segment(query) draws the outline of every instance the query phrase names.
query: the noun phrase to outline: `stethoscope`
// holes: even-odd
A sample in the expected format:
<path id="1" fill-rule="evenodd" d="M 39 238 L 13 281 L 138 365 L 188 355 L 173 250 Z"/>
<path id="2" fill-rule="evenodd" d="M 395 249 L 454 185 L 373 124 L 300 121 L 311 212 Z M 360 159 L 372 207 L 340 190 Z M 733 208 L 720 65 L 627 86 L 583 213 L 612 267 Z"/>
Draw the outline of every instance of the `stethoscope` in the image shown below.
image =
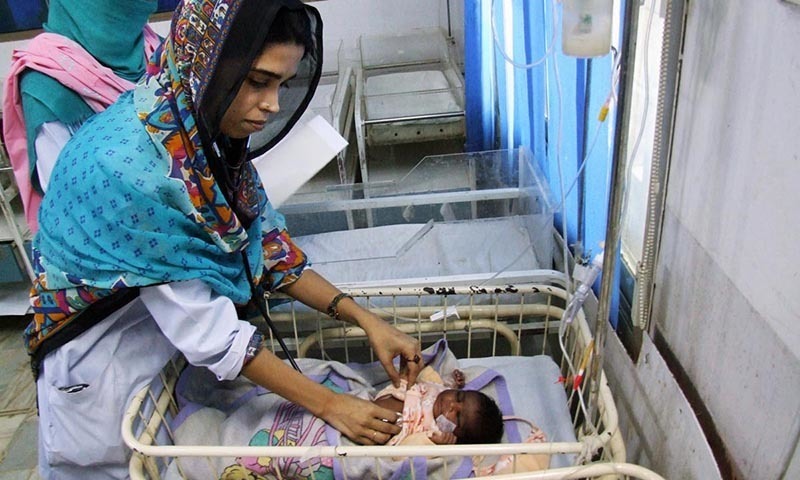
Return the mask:
<path id="1" fill-rule="evenodd" d="M 275 339 L 277 340 L 287 359 L 295 370 L 302 372 L 289 350 L 277 328 L 270 317 L 263 288 L 255 282 L 247 256 L 246 250 L 241 251 L 245 271 L 251 292 L 251 301 L 254 302 L 261 315 L 266 322 Z M 235 203 L 238 202 L 238 197 L 235 192 L 238 192 L 239 185 L 238 178 L 234 183 L 227 175 L 226 171 L 226 176 L 225 181 L 231 183 L 230 187 L 233 191 L 233 209 L 235 212 Z M 212 144 L 215 152 L 223 163 L 226 161 L 215 141 Z M 248 137 L 245 151 L 249 151 L 250 144 L 250 140 Z M 240 175 L 240 171 L 241 164 L 235 169 L 237 176 Z"/>
<path id="2" fill-rule="evenodd" d="M 255 283 L 247 256 L 246 251 L 242 250 L 241 252 L 246 275 L 251 289 L 251 301 L 253 301 L 275 337 L 293 368 L 302 374 L 302 372 L 290 352 L 277 328 L 274 324 L 269 314 L 264 293 L 263 288 Z"/>

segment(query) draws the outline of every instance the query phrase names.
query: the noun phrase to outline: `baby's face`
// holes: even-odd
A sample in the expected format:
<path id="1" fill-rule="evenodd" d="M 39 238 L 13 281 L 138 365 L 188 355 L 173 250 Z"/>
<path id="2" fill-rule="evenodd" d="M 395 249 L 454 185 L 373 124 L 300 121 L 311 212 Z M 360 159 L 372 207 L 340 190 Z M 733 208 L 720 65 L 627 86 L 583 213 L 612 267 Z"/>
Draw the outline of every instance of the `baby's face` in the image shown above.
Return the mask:
<path id="1" fill-rule="evenodd" d="M 464 432 L 473 426 L 479 424 L 478 412 L 479 410 L 479 401 L 477 392 L 450 389 L 444 391 L 437 396 L 433 406 L 433 418 L 443 415 L 456 425 L 454 433 L 457 437 L 463 436 Z"/>

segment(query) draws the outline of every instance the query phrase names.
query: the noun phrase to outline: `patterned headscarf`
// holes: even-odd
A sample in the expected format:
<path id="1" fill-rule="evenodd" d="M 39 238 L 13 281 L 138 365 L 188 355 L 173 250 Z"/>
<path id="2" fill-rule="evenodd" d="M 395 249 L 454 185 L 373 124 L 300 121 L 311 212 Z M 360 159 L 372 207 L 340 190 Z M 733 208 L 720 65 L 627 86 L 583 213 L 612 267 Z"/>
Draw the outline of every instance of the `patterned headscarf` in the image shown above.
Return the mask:
<path id="1" fill-rule="evenodd" d="M 249 161 L 242 165 L 240 187 L 234 192 L 222 190 L 211 163 L 225 159 L 212 147 L 218 139 L 218 122 L 235 96 L 255 58 L 263 48 L 269 26 L 281 8 L 306 11 L 312 30 L 312 52 L 307 50 L 301 77 L 307 84 L 294 110 L 287 113 L 266 146 L 276 143 L 307 106 L 318 82 L 321 63 L 321 22 L 316 11 L 296 0 L 185 0 L 175 11 L 169 36 L 151 58 L 145 77 L 131 94 L 123 94 L 117 103 L 89 120 L 62 151 L 40 213 L 41 228 L 34 241 L 34 264 L 38 277 L 31 295 L 35 316 L 25 335 L 31 353 L 54 332 L 62 329 L 92 305 L 118 291 L 155 284 L 201 278 L 217 292 L 243 304 L 251 297 L 239 252 L 245 252 L 257 278 L 262 276 L 267 289 L 277 288 L 296 279 L 307 260 L 286 234 L 283 219 L 269 204 L 258 174 Z M 292 105 L 281 95 L 281 112 Z M 230 204 L 232 195 L 241 208 L 234 211 Z"/>
<path id="2" fill-rule="evenodd" d="M 137 113 L 155 142 L 162 144 L 173 160 L 174 168 L 170 175 L 198 186 L 205 203 L 212 204 L 238 195 L 243 211 L 239 215 L 249 219 L 257 209 L 252 183 L 242 182 L 242 190 L 235 192 L 220 190 L 220 184 L 207 180 L 214 174 L 218 175 L 226 162 L 212 146 L 219 134 L 219 122 L 241 86 L 252 63 L 262 49 L 269 29 L 262 27 L 270 24 L 281 8 L 303 9 L 309 13 L 313 47 L 302 59 L 291 89 L 281 95 L 281 112 L 271 117 L 256 146 L 250 145 L 251 158 L 280 141 L 299 118 L 309 103 L 319 81 L 322 59 L 321 22 L 315 10 L 296 0 L 269 1 L 213 0 L 187 0 L 175 10 L 169 36 L 148 66 L 142 89 L 136 90 Z M 237 249 L 245 234 L 237 216 L 212 212 L 198 212 L 198 221 L 208 225 L 222 236 L 219 247 Z M 255 176 L 254 172 L 244 171 L 244 175 Z M 254 168 L 247 163 L 245 170 Z"/>
<path id="3" fill-rule="evenodd" d="M 269 30 L 264 26 L 271 25 L 281 9 L 302 10 L 307 13 L 311 31 L 310 45 L 297 70 L 296 76 L 290 82 L 291 88 L 281 93 L 281 110 L 271 116 L 265 129 L 251 138 L 249 158 L 255 158 L 280 141 L 302 115 L 312 98 L 322 72 L 322 22 L 316 10 L 296 0 L 185 0 L 176 10 L 172 20 L 170 36 L 147 70 L 148 81 L 155 81 L 165 88 L 166 92 L 154 92 L 161 102 L 168 101 L 181 112 L 180 122 L 184 122 L 185 130 L 191 134 L 192 143 L 199 146 L 197 134 L 205 146 L 218 135 L 219 122 L 241 86 L 253 62 L 264 46 Z M 155 105 L 150 111 L 162 110 L 161 105 Z M 190 112 L 195 116 L 194 120 L 186 118 Z M 196 123 L 199 130 L 192 130 Z"/>

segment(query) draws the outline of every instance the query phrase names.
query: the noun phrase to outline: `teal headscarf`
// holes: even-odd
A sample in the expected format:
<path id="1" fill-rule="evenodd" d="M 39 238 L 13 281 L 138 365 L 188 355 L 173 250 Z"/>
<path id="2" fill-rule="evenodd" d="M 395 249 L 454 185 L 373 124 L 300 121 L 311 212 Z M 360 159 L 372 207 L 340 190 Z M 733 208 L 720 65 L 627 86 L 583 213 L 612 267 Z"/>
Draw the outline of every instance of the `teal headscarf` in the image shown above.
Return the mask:
<path id="1" fill-rule="evenodd" d="M 110 68 L 120 77 L 135 83 L 143 75 L 146 63 L 142 30 L 150 15 L 156 10 L 158 0 L 50 0 L 47 22 L 43 26 L 45 31 L 62 35 L 78 43 L 102 64 Z M 77 93 L 65 87 L 51 77 L 36 71 L 27 71 L 21 78 L 20 85 L 26 130 L 31 174 L 35 170 L 36 157 L 34 143 L 38 128 L 45 123 L 57 121 L 65 124 L 68 128 L 75 129 L 94 113 Z M 38 187 L 38 176 L 32 175 L 33 184 Z"/>

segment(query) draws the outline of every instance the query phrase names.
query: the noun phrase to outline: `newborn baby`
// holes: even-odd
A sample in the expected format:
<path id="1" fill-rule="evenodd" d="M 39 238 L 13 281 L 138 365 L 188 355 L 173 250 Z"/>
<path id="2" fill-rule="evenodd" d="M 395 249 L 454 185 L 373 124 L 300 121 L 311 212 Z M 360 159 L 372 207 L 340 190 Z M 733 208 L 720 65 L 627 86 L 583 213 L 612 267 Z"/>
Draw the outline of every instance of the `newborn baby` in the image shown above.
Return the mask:
<path id="1" fill-rule="evenodd" d="M 389 386 L 380 391 L 373 400 L 376 404 L 397 412 L 402 430 L 388 441 L 386 445 L 411 444 L 463 444 L 500 443 L 503 433 L 503 422 L 502 415 L 497 405 L 491 398 L 479 391 L 464 390 L 464 374 L 459 370 L 454 370 L 451 381 L 445 383 L 437 372 L 428 365 L 420 373 L 415 384 L 410 387 L 403 380 L 399 387 Z"/>

